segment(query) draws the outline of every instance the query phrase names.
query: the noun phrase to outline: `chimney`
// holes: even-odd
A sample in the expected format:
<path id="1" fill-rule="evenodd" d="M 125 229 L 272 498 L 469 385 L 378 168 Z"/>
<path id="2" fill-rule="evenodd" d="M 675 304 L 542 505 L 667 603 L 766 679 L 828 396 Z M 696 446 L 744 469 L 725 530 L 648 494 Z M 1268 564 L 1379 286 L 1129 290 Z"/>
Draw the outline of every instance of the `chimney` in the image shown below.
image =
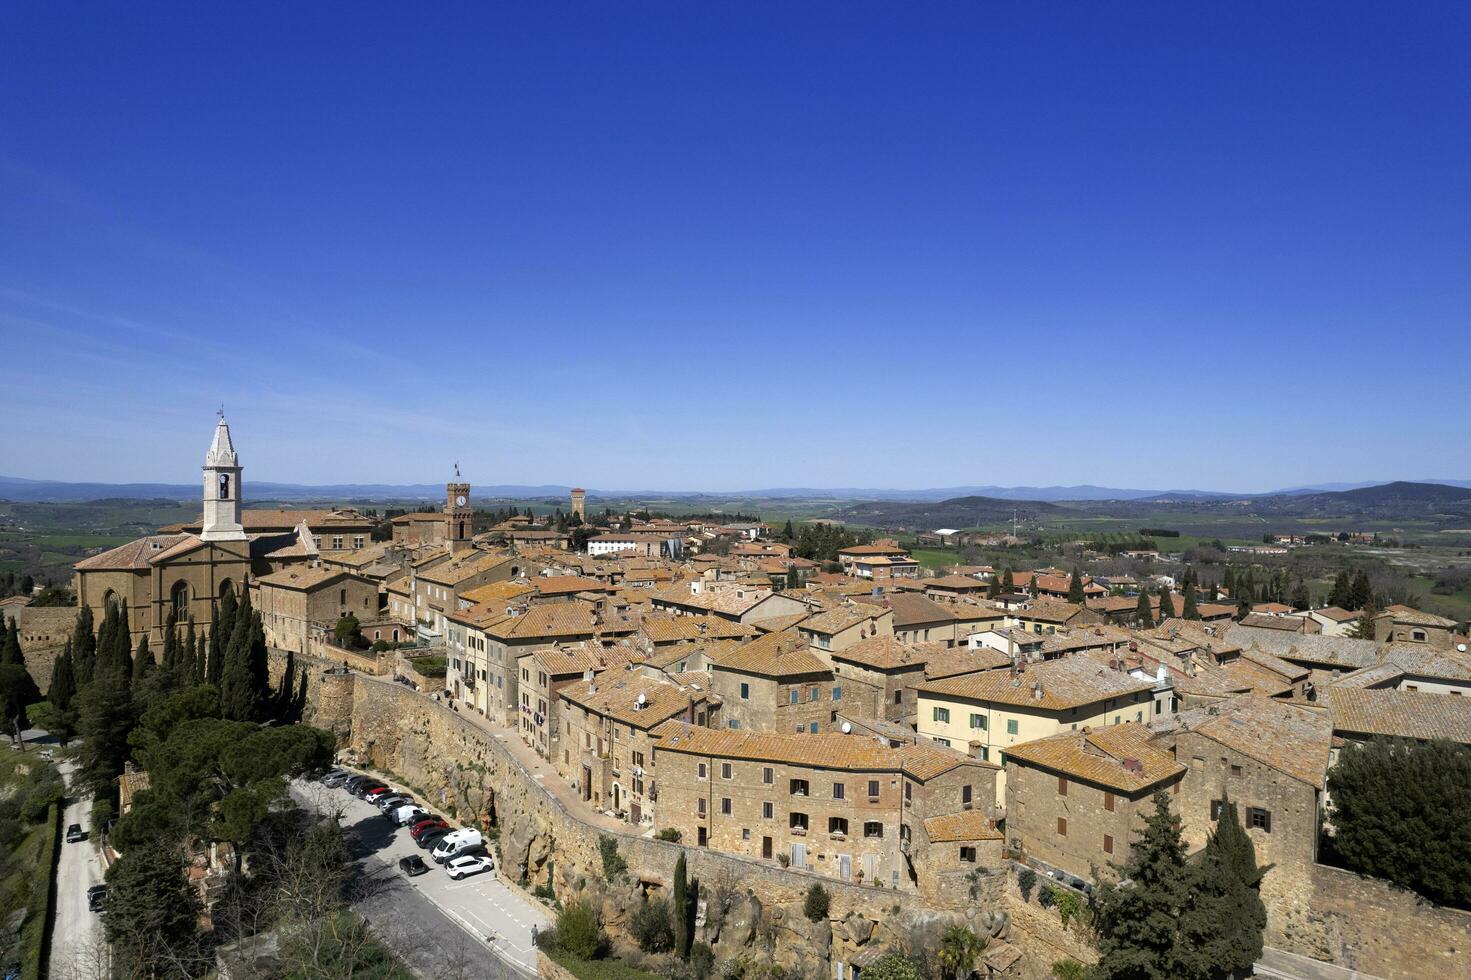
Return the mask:
<path id="1" fill-rule="evenodd" d="M 1043 699 L 1044 695 L 1042 683 L 1040 681 L 1034 683 L 1033 690 L 1033 699 L 1039 701 Z"/>

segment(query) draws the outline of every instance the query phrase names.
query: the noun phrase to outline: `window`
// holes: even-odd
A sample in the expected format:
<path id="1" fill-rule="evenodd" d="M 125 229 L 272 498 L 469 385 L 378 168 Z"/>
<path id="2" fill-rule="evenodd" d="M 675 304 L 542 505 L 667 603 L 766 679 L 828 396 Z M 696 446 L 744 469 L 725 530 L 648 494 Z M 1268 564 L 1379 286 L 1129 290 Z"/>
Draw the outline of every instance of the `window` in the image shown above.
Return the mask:
<path id="1" fill-rule="evenodd" d="M 877 839 L 884 837 L 882 821 L 866 821 L 863 826 L 864 838 Z"/>
<path id="2" fill-rule="evenodd" d="M 845 799 L 845 784 L 839 782 L 833 783 L 832 792 L 832 798 L 836 800 L 841 800 Z"/>
<path id="3" fill-rule="evenodd" d="M 1210 806 L 1210 820 L 1213 822 L 1218 821 L 1223 805 L 1223 800 L 1212 800 Z"/>
<path id="4" fill-rule="evenodd" d="M 738 719 L 733 718 L 728 720 L 728 727 L 733 730 L 740 729 L 740 723 Z"/>
<path id="5" fill-rule="evenodd" d="M 763 784 L 770 785 L 774 782 L 774 770 L 770 767 L 763 767 L 762 774 L 762 780 Z"/>
<path id="6" fill-rule="evenodd" d="M 959 849 L 959 860 L 964 863 L 976 863 L 976 848 L 969 846 L 961 846 Z"/>
<path id="7" fill-rule="evenodd" d="M 968 784 L 961 787 L 961 802 L 964 807 L 969 808 L 973 799 L 973 786 Z"/>
<path id="8" fill-rule="evenodd" d="M 842 701 L 843 691 L 841 686 L 835 686 L 832 690 L 832 701 Z"/>
<path id="9" fill-rule="evenodd" d="M 1060 817 L 1057 820 L 1057 834 L 1060 836 L 1067 836 L 1067 822 L 1066 818 Z"/>
<path id="10" fill-rule="evenodd" d="M 697 778 L 702 780 L 707 778 L 707 768 L 706 763 L 702 762 L 697 765 Z"/>
<path id="11" fill-rule="evenodd" d="M 721 803 L 721 815 L 730 815 L 732 812 L 732 802 L 731 798 L 722 798 Z"/>
<path id="12" fill-rule="evenodd" d="M 816 702 L 820 700 L 820 688 L 814 686 L 810 688 L 809 695 L 809 700 L 812 702 Z"/>
<path id="13" fill-rule="evenodd" d="M 879 781 L 875 780 L 869 780 L 867 788 L 867 795 L 871 798 L 877 798 L 880 792 L 879 785 Z"/>
<path id="14" fill-rule="evenodd" d="M 1106 811 L 1113 812 L 1115 808 L 1115 795 L 1110 791 L 1106 791 L 1104 795 L 1104 807 Z"/>
<path id="15" fill-rule="evenodd" d="M 1113 837 L 1109 835 L 1103 835 L 1103 851 L 1107 854 L 1114 854 L 1114 846 Z"/>
<path id="16" fill-rule="evenodd" d="M 1058 794 L 1064 797 L 1068 795 L 1068 780 L 1064 777 L 1058 777 Z"/>
<path id="17" fill-rule="evenodd" d="M 750 692 L 749 684 L 744 682 L 740 684 L 740 698 L 743 700 L 749 700 Z"/>
<path id="18" fill-rule="evenodd" d="M 721 778 L 728 780 L 733 777 L 733 770 L 732 763 L 721 763 Z"/>
<path id="19" fill-rule="evenodd" d="M 986 719 L 983 714 L 975 713 L 970 714 L 970 728 L 978 730 L 986 730 Z"/>
<path id="20" fill-rule="evenodd" d="M 1230 773 L 1232 777 L 1240 777 L 1243 771 L 1241 765 L 1230 765 Z"/>
<path id="21" fill-rule="evenodd" d="M 840 817 L 829 817 L 829 835 L 839 835 L 846 836 L 848 831 L 848 822 L 846 818 Z"/>
<path id="22" fill-rule="evenodd" d="M 1423 642 L 1427 640 L 1427 635 L 1426 631 L 1420 629 L 1416 629 L 1411 632 L 1412 641 Z"/>
<path id="23" fill-rule="evenodd" d="M 789 703 L 794 705 L 799 703 L 800 693 L 798 689 L 792 688 L 789 692 Z"/>
<path id="24" fill-rule="evenodd" d="M 933 721 L 940 723 L 949 723 L 949 709 L 937 706 L 933 708 Z"/>
<path id="25" fill-rule="evenodd" d="M 772 819 L 774 814 L 774 808 L 773 803 L 769 801 L 765 801 L 762 805 L 762 815 L 763 819 Z"/>
<path id="26" fill-rule="evenodd" d="M 742 840 L 750 840 L 750 832 L 749 828 L 742 828 Z"/>
<path id="27" fill-rule="evenodd" d="M 901 704 L 902 700 L 902 691 L 895 691 L 893 696 L 894 704 Z"/>
<path id="28" fill-rule="evenodd" d="M 1012 735 L 1018 734 L 1018 721 L 1015 719 L 1009 719 L 1007 722 L 1007 734 Z"/>
<path id="29" fill-rule="evenodd" d="M 937 743 L 946 747 L 950 747 L 951 743 L 949 739 L 945 738 L 935 737 L 933 740 Z"/>
<path id="30" fill-rule="evenodd" d="M 809 732 L 814 734 L 819 732 L 819 723 L 815 721 L 809 724 Z"/>
<path id="31" fill-rule="evenodd" d="M 808 818 L 806 814 L 801 812 L 792 812 L 789 816 L 789 829 L 799 829 L 804 831 L 808 829 Z"/>
<path id="32" fill-rule="evenodd" d="M 1271 832 L 1271 813 L 1267 810 L 1255 807 L 1248 807 L 1246 811 L 1246 825 L 1248 829 L 1260 829 L 1267 833 Z"/>

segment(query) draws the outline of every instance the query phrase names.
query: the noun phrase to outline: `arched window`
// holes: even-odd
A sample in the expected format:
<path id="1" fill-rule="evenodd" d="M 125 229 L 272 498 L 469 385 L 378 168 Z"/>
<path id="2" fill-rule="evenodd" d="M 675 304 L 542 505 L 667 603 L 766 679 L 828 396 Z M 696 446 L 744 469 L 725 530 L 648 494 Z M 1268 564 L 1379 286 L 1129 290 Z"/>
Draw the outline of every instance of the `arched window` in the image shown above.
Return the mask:
<path id="1" fill-rule="evenodd" d="M 117 594 L 110 588 L 104 591 L 102 599 L 103 608 L 104 612 L 109 605 L 117 600 Z"/>
<path id="2" fill-rule="evenodd" d="M 1417 642 L 1425 642 L 1427 639 L 1427 634 L 1425 630 L 1419 629 L 1413 629 L 1411 635 L 1413 640 Z"/>
<path id="3" fill-rule="evenodd" d="M 186 619 L 189 613 L 190 594 L 188 584 L 181 580 L 174 585 L 171 591 L 171 601 L 174 610 L 179 619 Z"/>
<path id="4" fill-rule="evenodd" d="M 230 594 L 234 592 L 233 582 L 227 578 L 220 583 L 218 591 L 218 598 L 223 599 L 225 595 Z"/>
<path id="5" fill-rule="evenodd" d="M 222 472 L 219 476 L 219 500 L 230 500 L 230 475 Z"/>

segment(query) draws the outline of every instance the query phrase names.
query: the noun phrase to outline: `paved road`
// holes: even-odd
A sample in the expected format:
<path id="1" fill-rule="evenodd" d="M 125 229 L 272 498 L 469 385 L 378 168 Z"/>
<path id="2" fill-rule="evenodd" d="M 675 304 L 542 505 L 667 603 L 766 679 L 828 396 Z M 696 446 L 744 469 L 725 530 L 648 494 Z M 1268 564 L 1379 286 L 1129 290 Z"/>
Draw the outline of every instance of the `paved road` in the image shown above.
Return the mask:
<path id="1" fill-rule="evenodd" d="M 498 879 L 497 873 L 485 873 L 456 882 L 430 861 L 430 873 L 408 880 L 396 869 L 400 857 L 423 854 L 404 829 L 392 826 L 375 807 L 339 789 L 331 791 L 317 784 L 298 781 L 291 786 L 292 796 L 322 814 L 341 809 L 351 856 L 364 866 L 361 895 L 354 904 L 404 959 L 422 974 L 432 977 L 492 978 L 499 980 L 536 975 L 536 961 L 530 938 L 531 927 L 545 929 L 552 923 L 543 906 L 529 903 Z"/>
<path id="2" fill-rule="evenodd" d="M 74 823 L 89 828 L 92 803 L 90 797 L 79 799 L 72 793 L 72 782 L 77 766 L 69 760 L 58 765 L 68 788 L 62 826 L 63 836 L 57 873 L 56 908 L 50 955 L 53 976 L 66 976 L 71 968 L 96 957 L 102 949 L 102 925 L 99 915 L 88 910 L 87 889 L 103 881 L 104 868 L 96 842 L 90 839 L 76 843 L 65 843 L 65 829 Z M 27 736 L 37 738 L 32 749 L 52 741 L 45 733 L 33 732 Z"/>

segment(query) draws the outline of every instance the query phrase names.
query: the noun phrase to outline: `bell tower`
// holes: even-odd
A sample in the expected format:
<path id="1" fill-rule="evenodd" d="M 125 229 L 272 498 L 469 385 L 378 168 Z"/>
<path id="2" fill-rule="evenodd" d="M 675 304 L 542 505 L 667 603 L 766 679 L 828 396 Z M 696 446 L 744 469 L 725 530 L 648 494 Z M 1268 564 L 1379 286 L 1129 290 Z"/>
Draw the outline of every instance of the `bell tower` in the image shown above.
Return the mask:
<path id="1" fill-rule="evenodd" d="M 232 443 L 229 428 L 222 411 L 203 468 L 203 525 L 199 538 L 204 541 L 245 541 L 247 537 L 241 523 L 241 506 L 240 483 L 242 469 Z"/>
<path id="2" fill-rule="evenodd" d="M 470 503 L 471 484 L 460 482 L 451 482 L 446 485 L 447 500 L 445 510 L 447 517 L 446 541 L 452 553 L 468 548 L 473 537 L 473 509 Z M 455 475 L 459 476 L 458 467 Z"/>

